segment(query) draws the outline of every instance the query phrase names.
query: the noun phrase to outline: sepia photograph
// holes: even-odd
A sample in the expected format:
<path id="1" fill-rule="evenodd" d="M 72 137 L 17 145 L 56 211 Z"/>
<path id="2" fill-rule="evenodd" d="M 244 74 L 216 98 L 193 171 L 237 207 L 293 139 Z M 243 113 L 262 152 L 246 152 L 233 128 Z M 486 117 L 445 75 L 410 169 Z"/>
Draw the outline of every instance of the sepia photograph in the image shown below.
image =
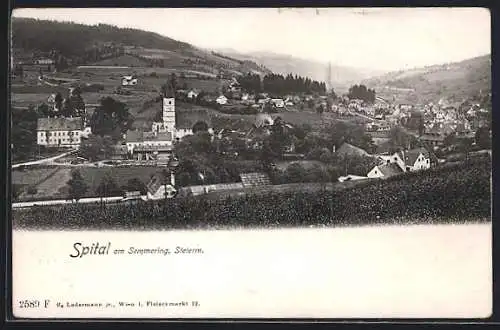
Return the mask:
<path id="1" fill-rule="evenodd" d="M 76 318 L 95 317 L 283 317 L 358 318 L 385 317 L 489 317 L 492 308 L 491 185 L 492 170 L 491 25 L 487 8 L 435 8 L 26 8 L 12 10 L 10 62 L 10 164 L 13 282 L 13 308 L 15 316 Z"/>

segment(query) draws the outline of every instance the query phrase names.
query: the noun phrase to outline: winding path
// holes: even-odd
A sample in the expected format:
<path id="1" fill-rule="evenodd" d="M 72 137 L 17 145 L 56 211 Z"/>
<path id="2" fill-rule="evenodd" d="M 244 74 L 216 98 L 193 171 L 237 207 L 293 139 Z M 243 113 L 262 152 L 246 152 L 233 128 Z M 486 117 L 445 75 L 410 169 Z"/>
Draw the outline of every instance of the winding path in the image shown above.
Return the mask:
<path id="1" fill-rule="evenodd" d="M 26 162 L 22 163 L 14 164 L 13 163 L 12 168 L 15 168 L 23 166 L 38 165 L 38 164 L 51 163 L 56 160 L 60 158 L 64 157 L 76 152 L 78 150 L 73 150 L 68 152 L 48 158 L 41 159 L 39 160 Z"/>

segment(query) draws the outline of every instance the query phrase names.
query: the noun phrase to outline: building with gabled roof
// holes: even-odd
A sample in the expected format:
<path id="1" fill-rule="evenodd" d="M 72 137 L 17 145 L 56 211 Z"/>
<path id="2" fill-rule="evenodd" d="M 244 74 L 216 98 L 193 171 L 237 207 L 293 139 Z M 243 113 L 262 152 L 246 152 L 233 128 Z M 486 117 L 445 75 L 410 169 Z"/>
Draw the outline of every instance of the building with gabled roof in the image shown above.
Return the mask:
<path id="1" fill-rule="evenodd" d="M 415 171 L 420 170 L 427 169 L 431 167 L 430 152 L 423 148 L 416 148 L 403 153 L 403 158 L 406 167 L 406 171 Z"/>
<path id="2" fill-rule="evenodd" d="M 168 160 L 173 150 L 173 132 L 145 132 L 141 130 L 127 130 L 125 141 L 128 153 L 133 155 L 138 160 Z"/>
<path id="3" fill-rule="evenodd" d="M 85 127 L 83 119 L 80 117 L 72 117 L 68 118 L 62 117 L 55 117 L 49 118 L 38 118 L 37 123 L 37 144 L 49 147 L 72 147 L 76 148 L 80 145 L 81 139 L 87 137 L 91 132 L 90 127 Z"/>
<path id="4" fill-rule="evenodd" d="M 368 152 L 363 149 L 348 143 L 344 142 L 337 150 L 336 148 L 336 154 L 344 156 L 350 156 L 354 155 L 359 156 L 371 156 Z"/>
<path id="5" fill-rule="evenodd" d="M 405 172 L 395 163 L 390 163 L 388 164 L 378 165 L 373 168 L 367 175 L 368 178 L 380 178 L 384 179 L 397 175 L 403 174 Z"/>

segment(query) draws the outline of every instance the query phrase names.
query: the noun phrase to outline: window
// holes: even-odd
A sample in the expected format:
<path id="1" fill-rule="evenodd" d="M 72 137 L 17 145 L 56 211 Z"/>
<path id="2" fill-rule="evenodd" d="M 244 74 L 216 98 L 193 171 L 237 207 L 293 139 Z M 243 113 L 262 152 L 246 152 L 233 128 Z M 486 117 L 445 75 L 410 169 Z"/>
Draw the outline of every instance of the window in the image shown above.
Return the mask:
<path id="1" fill-rule="evenodd" d="M 79 134 L 78 130 L 77 132 L 76 130 L 75 135 L 78 136 Z"/>
<path id="2" fill-rule="evenodd" d="M 48 135 L 49 137 L 52 136 L 52 132 L 49 132 Z"/>
<path id="3" fill-rule="evenodd" d="M 427 158 L 426 163 L 429 164 L 429 159 L 428 160 Z"/>

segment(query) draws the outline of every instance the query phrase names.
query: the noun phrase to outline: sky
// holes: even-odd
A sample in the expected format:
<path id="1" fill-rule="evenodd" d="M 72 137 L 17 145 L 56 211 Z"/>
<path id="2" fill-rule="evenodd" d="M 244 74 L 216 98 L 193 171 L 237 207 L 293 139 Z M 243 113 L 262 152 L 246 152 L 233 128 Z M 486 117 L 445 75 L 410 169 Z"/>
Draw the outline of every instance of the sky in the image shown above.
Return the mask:
<path id="1" fill-rule="evenodd" d="M 150 31 L 200 47 L 212 49 L 233 49 L 243 53 L 256 52 L 268 52 L 291 55 L 297 57 L 337 65 L 390 71 L 458 61 L 491 53 L 491 23 L 489 10 L 482 8 L 294 8 L 224 8 L 115 8 L 52 8 L 48 9 L 16 9 L 12 16 L 75 22 L 92 25 L 102 23 Z"/>

